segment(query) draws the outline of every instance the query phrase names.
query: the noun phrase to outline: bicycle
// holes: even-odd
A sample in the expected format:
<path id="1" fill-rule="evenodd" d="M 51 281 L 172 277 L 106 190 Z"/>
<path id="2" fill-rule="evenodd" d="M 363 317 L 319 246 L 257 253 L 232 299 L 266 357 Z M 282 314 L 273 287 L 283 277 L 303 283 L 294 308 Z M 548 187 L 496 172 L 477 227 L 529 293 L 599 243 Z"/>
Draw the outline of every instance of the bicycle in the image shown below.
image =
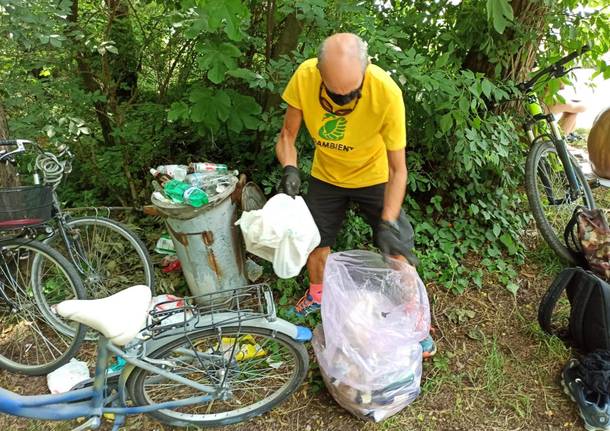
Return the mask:
<path id="1" fill-rule="evenodd" d="M 54 225 L 47 224 L 47 236 L 43 242 L 58 250 L 72 262 L 82 277 L 89 298 L 98 298 L 108 296 L 127 286 L 138 284 L 148 285 L 153 293 L 155 285 L 153 265 L 146 247 L 134 232 L 121 223 L 99 215 L 73 218 L 61 210 L 61 205 L 55 190 L 66 174 L 70 173 L 72 155 L 66 147 L 57 155 L 43 150 L 33 142 L 25 140 L 0 140 L 0 145 L 11 145 L 17 148 L 9 153 L 12 157 L 26 152 L 26 144 L 37 150 L 34 178 L 38 181 L 41 172 L 43 177 L 43 184 L 52 186 Z"/>
<path id="2" fill-rule="evenodd" d="M 62 394 L 22 396 L 0 388 L 0 413 L 45 420 L 67 420 L 85 416 L 88 420 L 73 430 L 98 429 L 103 415 L 114 414 L 114 431 L 124 424 L 127 415 L 149 413 L 157 420 L 175 426 L 219 426 L 240 422 L 268 411 L 291 395 L 304 380 L 308 367 L 308 355 L 303 343 L 311 339 L 311 331 L 278 318 L 270 288 L 265 283 L 157 304 L 149 311 L 151 296 L 148 286 L 133 286 L 104 299 L 84 301 L 74 300 L 59 304 L 55 311 L 62 316 L 87 325 L 99 332 L 95 377 Z M 107 374 L 110 354 L 121 358 L 127 363 L 123 369 L 115 373 Z M 128 394 L 134 405 L 128 406 Z"/>
<path id="3" fill-rule="evenodd" d="M 553 250 L 562 258 L 569 262 L 574 262 L 573 258 L 566 246 L 562 242 L 564 229 L 576 206 L 580 205 L 589 208 L 595 208 L 595 202 L 589 184 L 574 158 L 569 154 L 566 144 L 554 115 L 550 113 L 546 114 L 534 89 L 535 84 L 543 77 L 552 78 L 560 78 L 574 69 L 564 69 L 565 65 L 590 49 L 586 46 L 571 53 L 549 66 L 539 71 L 530 79 L 516 86 L 525 96 L 524 108 L 529 115 L 524 127 L 531 146 L 526 161 L 525 181 L 526 191 L 531 211 L 542 236 Z"/>
<path id="4" fill-rule="evenodd" d="M 74 356 L 85 336 L 85 327 L 64 321 L 52 312 L 51 307 L 64 300 L 76 298 L 81 299 L 86 297 L 84 286 L 76 270 L 68 260 L 57 251 L 36 239 L 35 227 L 47 221 L 51 216 L 50 188 L 42 186 L 0 188 L 0 232 L 3 236 L 0 240 L 0 368 L 29 375 L 39 375 L 46 374 L 65 363 Z M 10 159 L 11 155 L 0 152 L 0 162 Z"/>

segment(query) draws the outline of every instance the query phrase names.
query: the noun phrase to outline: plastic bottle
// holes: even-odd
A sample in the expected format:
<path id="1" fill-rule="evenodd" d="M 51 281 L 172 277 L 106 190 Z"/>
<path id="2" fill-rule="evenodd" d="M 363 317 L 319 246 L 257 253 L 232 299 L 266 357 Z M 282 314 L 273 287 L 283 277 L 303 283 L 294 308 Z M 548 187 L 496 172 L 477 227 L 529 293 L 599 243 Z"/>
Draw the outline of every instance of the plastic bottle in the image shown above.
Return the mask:
<path id="1" fill-rule="evenodd" d="M 185 203 L 194 207 L 200 207 L 208 203 L 208 196 L 204 191 L 196 187 L 191 186 L 183 182 L 174 179 L 166 182 L 164 185 L 164 190 L 167 196 L 175 202 L 178 203 Z"/>
<path id="2" fill-rule="evenodd" d="M 182 181 L 184 180 L 189 170 L 189 167 L 184 165 L 178 165 L 175 164 L 171 165 L 164 165 L 158 166 L 156 170 L 159 172 L 177 180 Z"/>
<path id="3" fill-rule="evenodd" d="M 219 173 L 205 173 L 195 172 L 187 175 L 185 182 L 191 185 L 199 188 L 205 191 L 209 196 L 213 196 L 224 191 L 228 187 L 231 185 L 231 176 L 226 173 L 221 174 Z"/>
<path id="4" fill-rule="evenodd" d="M 203 189 L 205 185 L 206 181 L 206 179 L 212 176 L 212 175 L 196 172 L 194 173 L 188 174 L 185 179 L 185 182 L 193 186 Z"/>
<path id="5" fill-rule="evenodd" d="M 228 173 L 228 169 L 227 165 L 223 164 L 218 164 L 206 162 L 202 163 L 189 163 L 189 172 L 203 173 L 207 172 L 222 173 Z"/>
<path id="6" fill-rule="evenodd" d="M 173 202 L 180 203 L 185 203 L 195 207 L 200 207 L 203 205 L 208 203 L 208 196 L 204 191 L 197 187 L 195 187 L 178 180 L 169 178 L 168 176 L 155 169 L 150 169 L 150 173 L 162 184 L 165 193 Z"/>
<path id="7" fill-rule="evenodd" d="M 171 180 L 172 178 L 168 175 L 156 169 L 152 168 L 150 170 L 151 175 L 162 185 Z"/>

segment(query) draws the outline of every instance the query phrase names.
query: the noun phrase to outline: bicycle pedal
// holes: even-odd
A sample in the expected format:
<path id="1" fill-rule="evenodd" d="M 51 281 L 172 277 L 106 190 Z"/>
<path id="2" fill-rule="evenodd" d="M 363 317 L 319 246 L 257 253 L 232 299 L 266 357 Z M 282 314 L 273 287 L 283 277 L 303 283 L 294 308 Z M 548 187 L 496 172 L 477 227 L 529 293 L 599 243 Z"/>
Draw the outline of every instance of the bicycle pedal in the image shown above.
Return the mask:
<path id="1" fill-rule="evenodd" d="M 98 429 L 101 425 L 101 419 L 98 417 L 91 417 L 86 421 L 82 424 L 77 427 L 72 429 L 71 431 L 86 431 L 92 429 Z"/>

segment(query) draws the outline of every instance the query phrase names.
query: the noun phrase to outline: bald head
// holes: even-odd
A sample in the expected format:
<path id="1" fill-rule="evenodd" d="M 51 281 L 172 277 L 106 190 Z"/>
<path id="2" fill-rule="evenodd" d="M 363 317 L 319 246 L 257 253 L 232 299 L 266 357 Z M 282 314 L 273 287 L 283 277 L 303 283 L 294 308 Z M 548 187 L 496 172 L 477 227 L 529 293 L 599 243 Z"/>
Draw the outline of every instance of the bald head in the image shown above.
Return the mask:
<path id="1" fill-rule="evenodd" d="M 362 81 L 366 67 L 368 63 L 367 45 L 361 38 L 354 34 L 350 33 L 339 33 L 331 36 L 324 40 L 319 50 L 318 57 L 318 67 L 325 85 L 331 91 L 338 94 L 347 94 L 359 87 Z"/>

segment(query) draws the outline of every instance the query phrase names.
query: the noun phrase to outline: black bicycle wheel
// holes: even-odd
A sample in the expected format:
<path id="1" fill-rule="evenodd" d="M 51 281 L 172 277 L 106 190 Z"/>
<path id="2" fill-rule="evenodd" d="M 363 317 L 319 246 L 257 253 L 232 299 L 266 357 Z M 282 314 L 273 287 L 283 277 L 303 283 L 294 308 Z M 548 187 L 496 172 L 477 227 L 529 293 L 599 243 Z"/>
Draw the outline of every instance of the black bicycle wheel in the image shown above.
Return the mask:
<path id="1" fill-rule="evenodd" d="M 308 368 L 308 354 L 304 346 L 288 337 L 265 328 L 251 327 L 225 327 L 194 332 L 169 342 L 147 356 L 151 359 L 164 361 L 154 361 L 166 370 L 202 384 L 224 389 L 222 394 L 209 403 L 188 406 L 171 410 L 162 410 L 150 413 L 157 420 L 175 426 L 219 426 L 240 422 L 268 411 L 291 395 L 300 385 L 304 379 Z M 205 395 L 194 389 L 136 367 L 126 384 L 135 404 L 144 405 Z M 233 354 L 233 346 L 237 343 Z"/>
<path id="2" fill-rule="evenodd" d="M 113 220 L 101 217 L 83 217 L 70 220 L 64 225 L 72 243 L 72 251 L 77 269 L 81 273 L 88 297 L 95 299 L 104 298 L 134 285 L 146 285 L 150 287 L 153 295 L 155 282 L 153 266 L 147 248 L 139 238 L 126 226 Z M 44 242 L 61 252 L 65 256 L 70 258 L 70 254 L 58 231 Z"/>
<path id="3" fill-rule="evenodd" d="M 570 188 L 564 167 L 552 142 L 545 140 L 537 140 L 533 145 L 528 155 L 526 166 L 526 190 L 531 211 L 541 234 L 551 248 L 563 259 L 574 264 L 573 258 L 563 242 L 563 234 L 566 226 L 576 206 L 583 206 L 589 208 L 595 208 L 595 203 L 591 190 L 581 170 L 575 162 L 571 160 L 578 182 L 580 193 L 578 197 L 574 198 L 570 196 Z"/>
<path id="4" fill-rule="evenodd" d="M 78 274 L 72 264 L 57 251 L 38 241 L 23 239 L 0 240 L 0 367 L 10 371 L 30 375 L 45 375 L 69 361 L 76 353 L 85 336 L 86 328 L 78 323 L 65 320 L 53 312 L 52 306 L 69 299 L 86 299 L 85 290 Z"/>

